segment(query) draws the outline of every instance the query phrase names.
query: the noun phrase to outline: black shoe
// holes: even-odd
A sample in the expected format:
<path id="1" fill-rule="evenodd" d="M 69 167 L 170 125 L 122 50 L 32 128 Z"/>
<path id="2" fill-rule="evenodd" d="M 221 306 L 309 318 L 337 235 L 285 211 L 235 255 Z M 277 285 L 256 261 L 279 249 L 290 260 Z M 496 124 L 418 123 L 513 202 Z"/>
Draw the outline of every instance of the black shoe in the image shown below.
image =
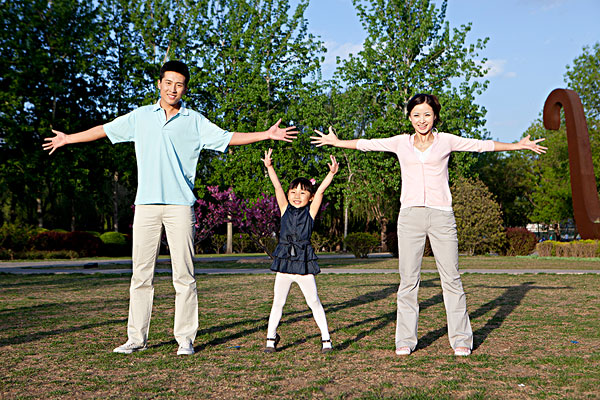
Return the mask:
<path id="1" fill-rule="evenodd" d="M 267 353 L 273 353 L 277 351 L 277 346 L 280 341 L 280 337 L 277 333 L 275 338 L 267 338 L 267 341 L 273 341 L 274 343 L 273 347 L 267 346 L 265 347 L 264 352 Z"/>
<path id="2" fill-rule="evenodd" d="M 334 350 L 333 349 L 332 347 L 323 347 L 321 350 L 322 353 L 325 354 L 330 353 Z M 331 340 L 329 339 L 328 340 L 324 340 L 320 341 L 324 344 L 325 343 L 331 343 Z"/>

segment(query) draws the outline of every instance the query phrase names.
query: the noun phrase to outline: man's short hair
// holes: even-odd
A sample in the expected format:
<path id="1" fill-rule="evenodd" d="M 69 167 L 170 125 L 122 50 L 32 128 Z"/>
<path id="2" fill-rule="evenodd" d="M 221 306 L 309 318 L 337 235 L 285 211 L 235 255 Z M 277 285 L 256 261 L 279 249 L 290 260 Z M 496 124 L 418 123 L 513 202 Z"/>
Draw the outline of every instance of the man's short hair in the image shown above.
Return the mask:
<path id="1" fill-rule="evenodd" d="M 172 60 L 167 62 L 161 67 L 160 71 L 159 80 L 161 80 L 164 78 L 164 74 L 169 71 L 176 72 L 182 74 L 185 78 L 185 84 L 187 87 L 190 77 L 188 66 L 184 62 L 176 60 Z"/>

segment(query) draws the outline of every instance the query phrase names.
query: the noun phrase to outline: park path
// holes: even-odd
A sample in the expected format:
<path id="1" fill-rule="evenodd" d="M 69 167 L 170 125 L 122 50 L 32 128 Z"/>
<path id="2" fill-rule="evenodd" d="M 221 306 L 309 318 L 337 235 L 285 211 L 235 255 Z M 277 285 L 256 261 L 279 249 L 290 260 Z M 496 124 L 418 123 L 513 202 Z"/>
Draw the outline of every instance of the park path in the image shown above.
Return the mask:
<path id="1" fill-rule="evenodd" d="M 131 260 L 118 260 L 102 260 L 44 261 L 0 262 L 0 273 L 21 274 L 131 274 Z M 590 270 L 564 269 L 461 269 L 460 273 L 501 274 L 535 274 L 539 273 L 550 274 L 600 274 L 600 269 Z M 272 272 L 266 268 L 211 268 L 195 267 L 195 274 L 263 274 Z M 326 267 L 320 269 L 323 274 L 350 274 L 373 273 L 397 273 L 397 269 L 343 268 L 334 268 Z M 243 260 L 247 262 L 253 262 L 268 261 L 268 258 L 259 256 L 227 256 L 225 257 L 207 257 L 197 258 L 193 261 L 199 264 L 220 261 L 229 262 Z M 166 258 L 158 260 L 155 273 L 171 273 L 170 259 Z M 319 259 L 346 258 L 354 258 L 354 255 L 319 255 Z M 390 257 L 389 253 L 369 255 L 369 258 L 381 258 Z M 123 268 L 101 268 L 108 264 L 123 264 Z M 423 269 L 421 273 L 437 273 L 436 269 Z"/>

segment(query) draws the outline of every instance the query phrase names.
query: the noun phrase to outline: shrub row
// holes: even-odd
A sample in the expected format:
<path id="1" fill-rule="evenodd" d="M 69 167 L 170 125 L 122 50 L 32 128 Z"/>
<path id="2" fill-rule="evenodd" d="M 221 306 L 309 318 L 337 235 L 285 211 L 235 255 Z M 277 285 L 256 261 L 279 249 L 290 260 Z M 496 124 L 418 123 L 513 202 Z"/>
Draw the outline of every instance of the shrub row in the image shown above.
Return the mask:
<path id="1" fill-rule="evenodd" d="M 57 230 L 52 231 L 5 223 L 0 228 L 0 259 L 38 259 L 92 257 L 97 256 L 125 256 L 131 254 L 131 245 L 127 235 L 115 232 L 108 232 L 101 235 L 96 232 L 87 232 L 81 231 L 69 232 Z"/>
<path id="2" fill-rule="evenodd" d="M 548 241 L 537 243 L 536 249 L 540 257 L 586 257 L 591 258 L 596 257 L 600 257 L 600 240 L 583 240 L 568 242 Z"/>

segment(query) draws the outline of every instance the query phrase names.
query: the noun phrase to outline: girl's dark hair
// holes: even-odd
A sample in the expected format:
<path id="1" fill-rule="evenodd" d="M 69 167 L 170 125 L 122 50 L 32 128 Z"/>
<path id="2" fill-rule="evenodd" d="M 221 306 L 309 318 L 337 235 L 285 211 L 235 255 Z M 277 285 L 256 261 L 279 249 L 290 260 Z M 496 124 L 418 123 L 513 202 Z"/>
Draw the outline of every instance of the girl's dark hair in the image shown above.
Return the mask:
<path id="1" fill-rule="evenodd" d="M 433 110 L 435 119 L 434 120 L 434 128 L 437 124 L 442 122 L 439 115 L 441 108 L 439 101 L 435 95 L 427 94 L 416 94 L 408 101 L 407 106 L 407 117 L 409 116 L 413 108 L 417 105 L 425 103 L 429 105 Z"/>
<path id="2" fill-rule="evenodd" d="M 182 74 L 185 78 L 185 85 L 187 85 L 190 79 L 190 75 L 189 70 L 187 65 L 181 61 L 171 60 L 164 63 L 160 70 L 159 80 L 162 80 L 164 78 L 164 74 L 169 71 L 176 72 Z"/>
<path id="3" fill-rule="evenodd" d="M 304 190 L 308 191 L 313 195 L 315 194 L 316 190 L 316 185 L 313 185 L 311 181 L 309 179 L 302 177 L 301 177 L 294 179 L 290 184 L 288 189 L 288 193 L 293 189 L 298 187 L 299 186 Z"/>

